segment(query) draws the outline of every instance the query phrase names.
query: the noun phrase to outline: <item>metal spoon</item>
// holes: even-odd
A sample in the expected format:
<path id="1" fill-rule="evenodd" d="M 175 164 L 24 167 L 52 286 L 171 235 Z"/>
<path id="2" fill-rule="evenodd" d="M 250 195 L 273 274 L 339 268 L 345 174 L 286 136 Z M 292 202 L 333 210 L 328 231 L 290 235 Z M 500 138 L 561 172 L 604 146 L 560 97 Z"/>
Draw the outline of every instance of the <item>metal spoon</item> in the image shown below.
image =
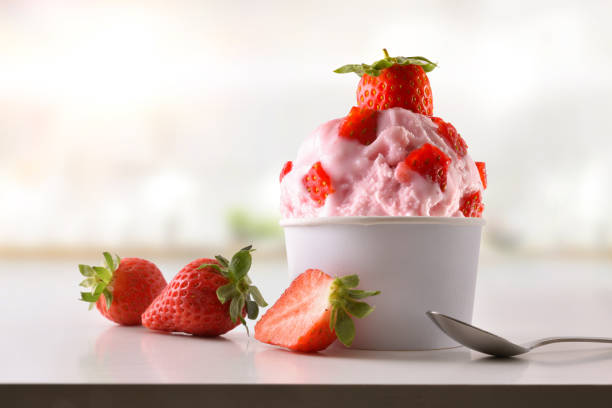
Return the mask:
<path id="1" fill-rule="evenodd" d="M 503 338 L 456 319 L 434 311 L 429 311 L 425 313 L 444 333 L 459 343 L 471 349 L 487 354 L 500 357 L 510 357 L 526 353 L 538 347 L 553 343 L 566 342 L 583 342 L 612 343 L 612 338 L 584 337 L 553 337 L 536 340 L 520 345 L 511 342 Z"/>

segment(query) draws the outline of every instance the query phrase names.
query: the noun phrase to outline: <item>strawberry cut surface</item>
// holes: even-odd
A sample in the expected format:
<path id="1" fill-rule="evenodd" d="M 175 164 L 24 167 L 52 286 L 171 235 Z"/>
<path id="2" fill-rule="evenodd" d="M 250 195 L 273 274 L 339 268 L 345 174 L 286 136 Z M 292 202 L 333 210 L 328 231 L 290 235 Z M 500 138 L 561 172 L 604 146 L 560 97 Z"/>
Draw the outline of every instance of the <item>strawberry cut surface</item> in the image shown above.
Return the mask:
<path id="1" fill-rule="evenodd" d="M 333 278 L 321 271 L 312 269 L 307 271 L 296 278 L 280 297 L 273 307 L 268 310 L 255 326 L 255 338 L 260 341 L 298 351 L 307 352 L 325 349 L 337 339 L 334 333 L 330 328 L 330 306 L 329 302 L 330 288 Z"/>
<path id="2" fill-rule="evenodd" d="M 431 182 L 436 183 L 440 186 L 441 191 L 445 191 L 447 180 L 447 173 L 451 160 L 446 154 L 431 144 L 427 143 L 419 148 L 412 151 L 406 158 L 404 162 L 407 167 L 416 172 Z"/>
<path id="3" fill-rule="evenodd" d="M 460 206 L 460 210 L 465 217 L 470 217 L 481 218 L 484 210 L 484 205 L 482 202 L 482 196 L 479 190 L 473 193 L 467 194 L 462 198 Z"/>
<path id="4" fill-rule="evenodd" d="M 378 115 L 376 110 L 372 109 L 353 106 L 349 113 L 340 124 L 339 133 L 340 137 L 359 141 L 362 145 L 369 145 L 377 138 L 377 123 Z"/>
<path id="5" fill-rule="evenodd" d="M 302 179 L 303 184 L 309 194 L 310 198 L 319 206 L 323 206 L 328 196 L 334 192 L 331 179 L 322 167 L 321 162 L 316 162 Z"/>
<path id="6" fill-rule="evenodd" d="M 438 117 L 431 117 L 432 121 L 438 126 L 438 132 L 444 139 L 449 146 L 457 153 L 460 158 L 466 155 L 468 146 L 464 139 L 459 134 L 454 126 Z"/>
<path id="7" fill-rule="evenodd" d="M 484 189 L 488 188 L 487 187 L 487 178 L 486 167 L 485 162 L 475 162 L 477 169 L 478 169 L 482 184 Z"/>

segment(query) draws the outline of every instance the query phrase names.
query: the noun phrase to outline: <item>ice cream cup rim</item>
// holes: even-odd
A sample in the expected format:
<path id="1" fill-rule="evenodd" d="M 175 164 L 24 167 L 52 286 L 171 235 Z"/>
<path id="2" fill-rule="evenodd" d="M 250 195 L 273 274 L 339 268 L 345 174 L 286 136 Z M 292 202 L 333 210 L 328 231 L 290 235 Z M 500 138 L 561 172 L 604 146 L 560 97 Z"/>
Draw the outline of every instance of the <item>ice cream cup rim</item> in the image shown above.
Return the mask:
<path id="1" fill-rule="evenodd" d="M 309 226 L 332 225 L 368 225 L 391 224 L 438 224 L 456 226 L 483 226 L 487 223 L 484 218 L 462 217 L 417 216 L 332 216 L 328 217 L 283 219 L 279 221 L 280 227 L 294 227 Z"/>

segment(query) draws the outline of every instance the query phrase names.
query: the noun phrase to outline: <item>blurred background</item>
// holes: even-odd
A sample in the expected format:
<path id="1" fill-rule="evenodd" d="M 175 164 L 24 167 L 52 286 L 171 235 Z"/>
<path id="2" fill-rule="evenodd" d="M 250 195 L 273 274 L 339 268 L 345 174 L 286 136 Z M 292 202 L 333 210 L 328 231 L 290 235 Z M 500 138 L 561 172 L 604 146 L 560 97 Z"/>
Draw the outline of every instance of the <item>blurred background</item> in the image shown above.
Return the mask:
<path id="1" fill-rule="evenodd" d="M 8 258 L 93 254 L 107 248 L 126 255 L 188 256 L 252 242 L 270 256 L 283 259 L 283 243 L 278 221 L 278 175 L 283 162 L 293 159 L 301 141 L 320 123 L 345 115 L 353 104 L 358 77 L 334 74 L 331 70 L 348 63 L 371 62 L 381 57 L 384 46 L 394 55 L 423 55 L 440 63 L 430 75 L 436 115 L 452 122 L 468 142 L 473 159 L 487 162 L 489 185 L 486 195 L 484 253 L 603 258 L 612 259 L 612 75 L 612 3 L 605 1 L 384 1 L 317 2 L 253 1 L 17 1 L 0 1 L 0 255 Z"/>

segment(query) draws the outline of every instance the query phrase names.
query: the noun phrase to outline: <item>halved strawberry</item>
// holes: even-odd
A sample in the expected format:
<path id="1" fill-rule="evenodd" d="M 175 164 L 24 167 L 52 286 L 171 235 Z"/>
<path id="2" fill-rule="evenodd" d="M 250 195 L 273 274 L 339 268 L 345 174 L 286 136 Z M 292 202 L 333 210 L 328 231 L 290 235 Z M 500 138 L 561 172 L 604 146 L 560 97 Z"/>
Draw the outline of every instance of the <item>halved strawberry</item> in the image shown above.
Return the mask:
<path id="1" fill-rule="evenodd" d="M 484 209 L 484 205 L 482 202 L 482 197 L 480 191 L 474 193 L 466 194 L 462 199 L 460 205 L 460 210 L 464 215 L 466 217 L 474 217 L 478 218 L 481 217 Z"/>
<path id="2" fill-rule="evenodd" d="M 279 182 L 282 182 L 282 180 L 286 174 L 288 174 L 292 169 L 292 161 L 287 161 L 284 165 L 281 171 L 279 179 Z"/>
<path id="3" fill-rule="evenodd" d="M 464 139 L 459 134 L 454 126 L 438 117 L 431 117 L 432 121 L 437 124 L 438 128 L 438 132 L 445 140 L 452 149 L 461 157 L 466 156 L 468 146 Z"/>
<path id="4" fill-rule="evenodd" d="M 476 166 L 478 169 L 483 187 L 485 190 L 487 187 L 487 178 L 486 167 L 485 162 L 475 162 Z"/>
<path id="5" fill-rule="evenodd" d="M 418 173 L 430 181 L 439 184 L 441 190 L 445 191 L 447 180 L 447 173 L 451 160 L 446 154 L 432 144 L 426 143 L 418 149 L 416 149 L 409 153 L 404 162 L 410 169 Z"/>
<path id="6" fill-rule="evenodd" d="M 319 207 L 323 205 L 328 195 L 333 193 L 335 191 L 333 187 L 329 176 L 322 167 L 321 162 L 316 162 L 302 179 L 303 184 L 309 193 L 312 200 L 316 202 Z"/>
<path id="7" fill-rule="evenodd" d="M 378 111 L 371 109 L 353 106 L 349 113 L 341 123 L 339 131 L 339 136 L 348 139 L 353 139 L 358 141 L 362 144 L 367 145 L 371 144 L 376 138 L 377 130 L 377 118 Z"/>
<path id="8" fill-rule="evenodd" d="M 379 291 L 365 291 L 354 289 L 360 282 L 356 274 L 335 279 L 318 269 L 309 269 L 297 277 L 279 299 L 262 317 L 255 326 L 255 338 L 265 343 L 281 346 L 295 351 L 312 352 L 326 349 L 337 337 L 346 347 L 351 345 L 355 335 L 355 329 L 351 316 L 362 318 L 370 314 L 375 309 L 359 299 L 379 294 Z"/>

